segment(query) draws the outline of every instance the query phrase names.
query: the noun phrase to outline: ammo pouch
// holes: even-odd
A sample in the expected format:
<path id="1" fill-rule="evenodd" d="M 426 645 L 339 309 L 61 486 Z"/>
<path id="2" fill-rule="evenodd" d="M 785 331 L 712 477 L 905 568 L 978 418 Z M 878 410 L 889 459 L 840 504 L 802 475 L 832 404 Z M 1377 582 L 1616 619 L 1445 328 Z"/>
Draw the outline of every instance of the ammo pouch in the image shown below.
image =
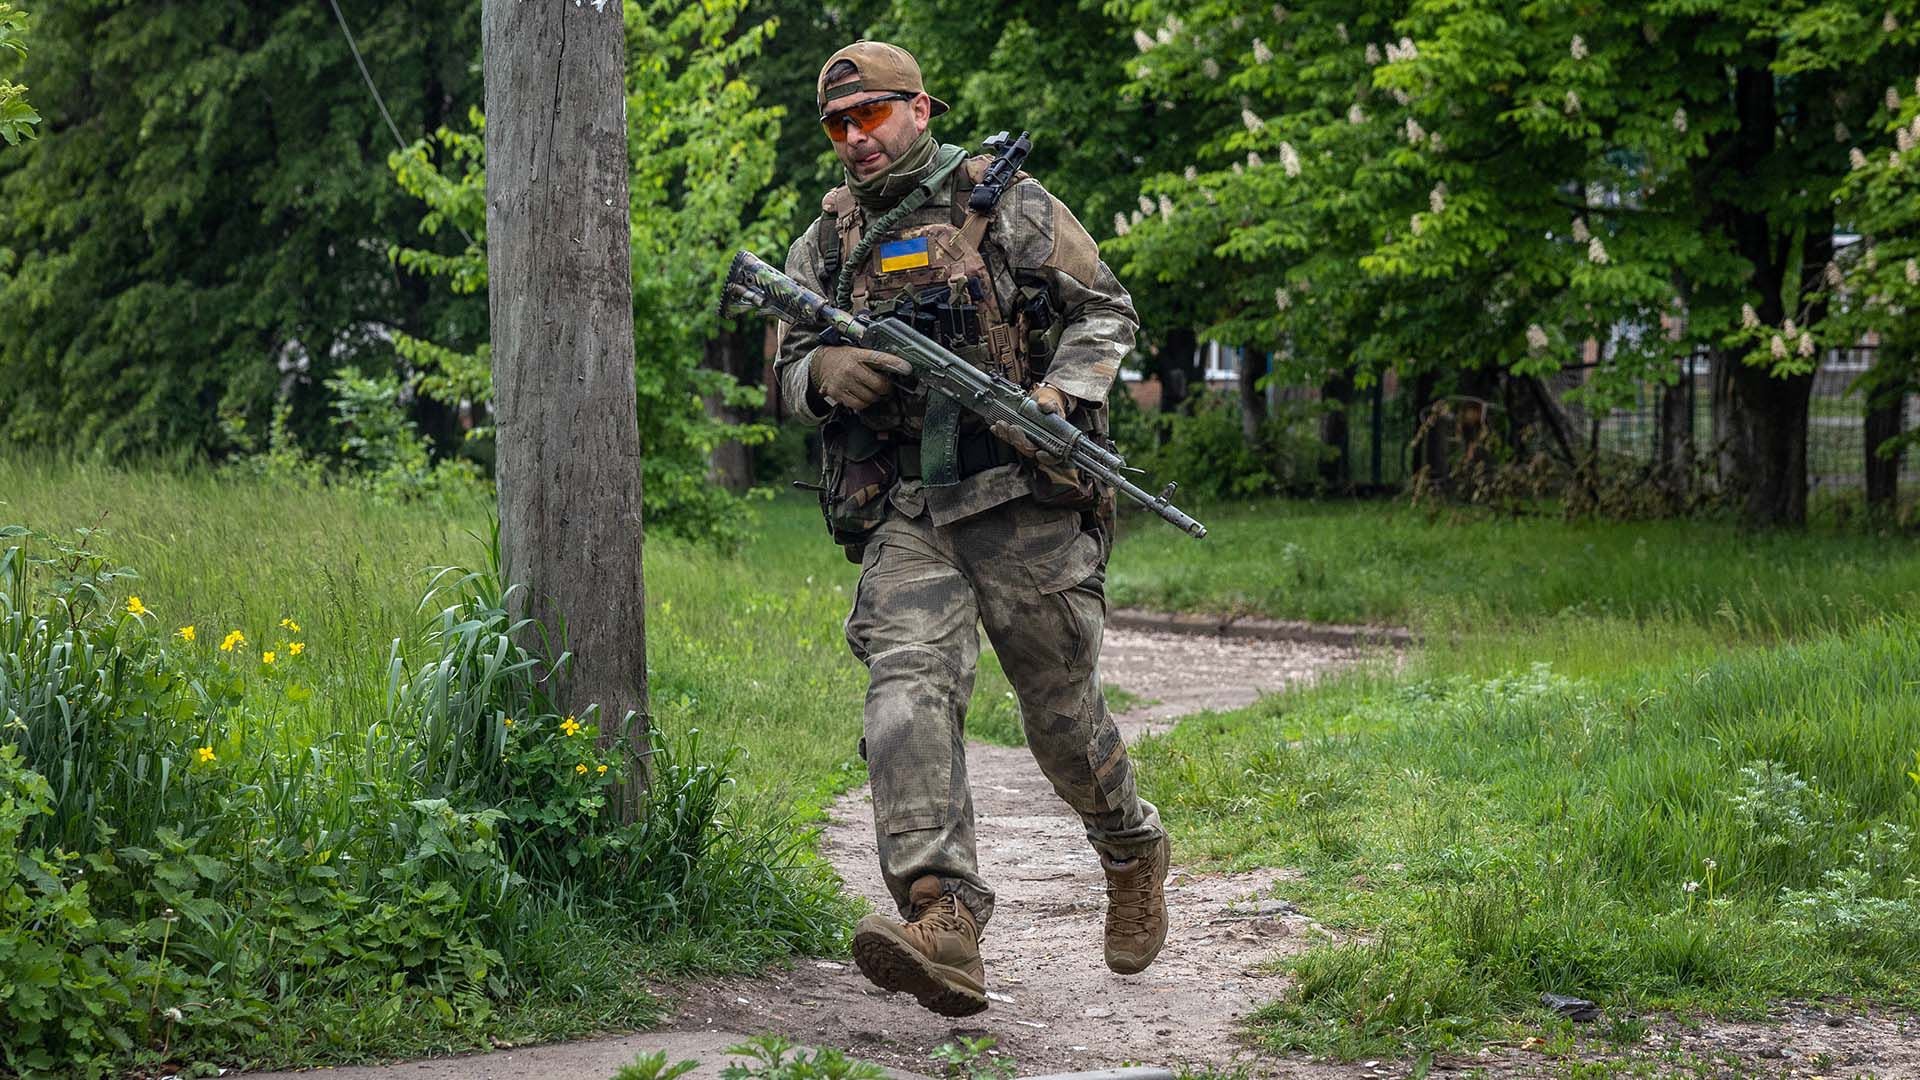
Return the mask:
<path id="1" fill-rule="evenodd" d="M 848 548 L 849 559 L 859 562 L 866 537 L 883 521 L 887 511 L 887 497 L 899 472 L 891 446 L 843 410 L 838 410 L 822 427 L 822 473 L 820 496 L 823 517 L 835 542 Z"/>

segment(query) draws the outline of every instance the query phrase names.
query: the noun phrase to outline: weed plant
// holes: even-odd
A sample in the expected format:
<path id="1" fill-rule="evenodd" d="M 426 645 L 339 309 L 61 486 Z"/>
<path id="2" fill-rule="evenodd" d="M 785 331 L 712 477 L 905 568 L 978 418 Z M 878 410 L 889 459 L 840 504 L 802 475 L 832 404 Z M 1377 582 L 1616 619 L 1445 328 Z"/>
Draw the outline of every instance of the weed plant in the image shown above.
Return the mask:
<path id="1" fill-rule="evenodd" d="M 1492 679 L 1454 673 L 1408 678 L 1380 669 L 1271 699 L 1239 714 L 1195 720 L 1139 750 L 1144 784 L 1190 852 L 1230 862 L 1301 865 L 1303 902 L 1324 921 L 1358 932 L 1303 954 L 1292 966 L 1296 986 L 1255 1020 L 1272 1046 L 1346 1055 L 1456 1046 L 1538 1013 L 1541 992 L 1576 994 L 1621 1012 L 1652 1006 L 1743 1009 L 1782 997 L 1838 995 L 1913 1005 L 1920 996 L 1920 770 L 1920 626 L 1893 616 L 1801 644 L 1669 665 L 1638 674 L 1573 680 L 1544 665 Z"/>
<path id="2" fill-rule="evenodd" d="M 706 754 L 692 729 L 649 746 L 655 782 L 638 822 L 620 827 L 606 814 L 606 789 L 625 773 L 624 748 L 596 749 L 594 717 L 561 716 L 540 694 L 541 677 L 566 660 L 523 648 L 493 573 L 443 572 L 428 597 L 440 609 L 427 626 L 393 639 L 384 676 L 319 664 L 299 612 L 256 621 L 161 621 L 162 603 L 135 573 L 91 550 L 97 534 L 62 542 L 13 527 L 0 536 L 0 981 L 0 1063 L 23 1075 L 89 1075 L 172 1062 L 278 1060 L 435 1048 L 647 1020 L 653 1005 L 636 983 L 648 971 L 755 964 L 796 951 L 834 949 L 847 913 L 833 880 L 790 826 L 725 798 L 733 753 Z M 381 711 L 363 726 L 341 722 L 373 699 Z"/>

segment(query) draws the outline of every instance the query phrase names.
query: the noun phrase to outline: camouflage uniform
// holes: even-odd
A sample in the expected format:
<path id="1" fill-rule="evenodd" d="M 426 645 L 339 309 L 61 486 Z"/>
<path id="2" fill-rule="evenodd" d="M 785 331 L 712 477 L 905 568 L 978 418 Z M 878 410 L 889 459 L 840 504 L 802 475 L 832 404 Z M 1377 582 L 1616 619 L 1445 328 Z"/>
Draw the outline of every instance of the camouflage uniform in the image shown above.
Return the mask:
<path id="1" fill-rule="evenodd" d="M 1105 611 L 1104 568 L 1110 539 L 1091 512 L 1042 504 L 1034 498 L 1037 471 L 1007 450 L 949 487 L 926 487 L 908 467 L 891 486 L 861 555 L 862 571 L 844 631 L 853 652 L 870 670 L 861 752 L 869 763 L 883 878 L 904 915 L 912 882 L 936 874 L 984 926 L 993 911 L 993 891 L 978 873 L 963 723 L 978 660 L 978 620 L 1017 694 L 1028 744 L 1057 793 L 1081 816 L 1093 847 L 1120 861 L 1151 849 L 1163 835 L 1155 807 L 1138 797 L 1126 750 L 1101 693 L 1098 665 Z M 1131 348 L 1138 322 L 1129 297 L 1070 210 L 1029 177 L 1005 192 L 979 247 L 1001 312 L 1041 294 L 1058 318 L 1058 339 L 1025 382 L 1043 381 L 1077 399 L 1083 413 L 1099 418 L 1120 360 Z M 797 281 L 831 298 L 830 253 L 850 248 L 836 226 L 834 195 L 828 196 L 825 214 L 791 246 L 785 271 Z M 775 368 L 785 408 L 810 425 L 830 419 L 808 402 L 809 358 L 820 342 L 812 331 L 795 330 L 783 339 Z M 952 174 L 934 196 L 896 225 L 890 237 L 959 218 L 982 158 Z M 899 391 L 859 415 L 868 423 L 911 437 L 925 403 Z M 861 269 L 859 294 L 882 278 L 877 258 Z"/>

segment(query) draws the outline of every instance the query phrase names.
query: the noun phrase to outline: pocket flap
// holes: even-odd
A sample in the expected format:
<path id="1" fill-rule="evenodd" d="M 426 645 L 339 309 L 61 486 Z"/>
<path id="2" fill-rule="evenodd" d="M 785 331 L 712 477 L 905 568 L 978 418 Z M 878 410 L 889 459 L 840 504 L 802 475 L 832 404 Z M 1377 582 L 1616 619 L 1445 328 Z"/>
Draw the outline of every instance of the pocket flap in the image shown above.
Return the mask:
<path id="1" fill-rule="evenodd" d="M 1085 580 L 1100 566 L 1102 549 L 1098 536 L 1081 530 L 1057 549 L 1037 556 L 1028 562 L 1027 568 L 1036 586 L 1042 594 L 1052 594 L 1064 591 Z"/>

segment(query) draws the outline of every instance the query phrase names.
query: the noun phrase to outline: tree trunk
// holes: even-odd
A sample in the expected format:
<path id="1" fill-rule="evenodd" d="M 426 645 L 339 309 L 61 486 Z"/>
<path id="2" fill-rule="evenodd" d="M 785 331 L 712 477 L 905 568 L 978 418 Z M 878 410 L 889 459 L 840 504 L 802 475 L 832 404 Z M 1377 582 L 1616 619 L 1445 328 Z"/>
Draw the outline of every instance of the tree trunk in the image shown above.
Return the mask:
<path id="1" fill-rule="evenodd" d="M 1331 374 L 1321 385 L 1321 395 L 1324 407 L 1320 420 L 1320 440 L 1325 452 L 1320 462 L 1320 479 L 1328 491 L 1345 493 L 1352 490 L 1351 439 L 1350 418 L 1354 397 L 1354 378 L 1351 369 L 1343 369 Z"/>
<path id="2" fill-rule="evenodd" d="M 1259 384 L 1268 371 L 1268 355 L 1266 351 L 1252 346 L 1245 346 L 1237 380 L 1237 386 L 1244 440 L 1249 447 L 1257 449 L 1262 441 L 1262 430 L 1269 416 L 1265 395 Z"/>
<path id="3" fill-rule="evenodd" d="M 1677 382 L 1660 388 L 1656 405 L 1658 440 L 1656 451 L 1657 481 L 1668 496 L 1683 501 L 1690 493 L 1695 459 L 1693 403 L 1693 378 L 1688 367 Z"/>
<path id="4" fill-rule="evenodd" d="M 1808 409 L 1813 381 L 1812 373 L 1777 378 L 1762 368 L 1736 363 L 1729 365 L 1729 401 L 1734 422 L 1730 434 L 1730 453 L 1736 463 L 1736 486 L 1747 523 L 1758 526 L 1800 525 L 1805 523 L 1807 500 Z"/>
<path id="5" fill-rule="evenodd" d="M 631 769 L 614 802 L 623 818 L 633 819 L 645 789 L 648 712 L 645 654 L 640 463 L 634 365 L 624 71 L 625 45 L 621 5 L 547 0 L 483 0 L 482 23 L 488 177 L 489 300 L 497 439 L 500 542 L 505 582 L 520 586 L 515 613 L 534 619 L 573 655 L 550 689 L 560 709 L 583 716 L 597 707 L 601 746 L 628 750 Z"/>
<path id="6" fill-rule="evenodd" d="M 1885 513 L 1895 509 L 1898 492 L 1900 458 L 1898 454 L 1882 457 L 1879 451 L 1883 445 L 1900 437 L 1903 429 L 1903 415 L 1907 386 L 1904 380 L 1876 381 L 1867 397 L 1864 428 L 1864 454 L 1865 498 L 1870 511 Z M 1891 347 L 1884 343 L 1879 348 L 1875 363 L 1876 369 L 1894 370 L 1902 358 L 1891 353 Z"/>
<path id="7" fill-rule="evenodd" d="M 1162 387 L 1160 412 L 1176 412 L 1203 384 L 1204 374 L 1201 369 L 1196 332 L 1187 328 L 1177 328 L 1169 330 L 1157 358 L 1157 368 Z"/>
<path id="8" fill-rule="evenodd" d="M 755 360 L 747 333 L 731 326 L 723 326 L 704 345 L 704 366 L 723 372 L 738 382 L 746 382 L 745 376 Z M 709 456 L 709 480 L 737 494 L 746 491 L 754 483 L 752 451 L 737 439 L 729 439 L 717 445 Z M 727 405 L 719 392 L 702 396 L 705 410 L 710 417 L 729 424 L 738 423 L 745 419 L 739 411 Z M 757 341 L 758 327 L 752 337 Z"/>

